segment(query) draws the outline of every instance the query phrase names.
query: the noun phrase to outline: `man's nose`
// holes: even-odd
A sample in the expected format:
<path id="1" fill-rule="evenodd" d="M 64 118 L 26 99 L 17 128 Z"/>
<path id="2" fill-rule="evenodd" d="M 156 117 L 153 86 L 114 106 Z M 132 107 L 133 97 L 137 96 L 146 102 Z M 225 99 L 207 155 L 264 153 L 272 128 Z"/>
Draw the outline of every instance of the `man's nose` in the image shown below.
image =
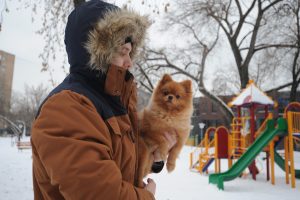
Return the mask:
<path id="1" fill-rule="evenodd" d="M 128 58 L 124 64 L 126 66 L 123 66 L 127 69 L 129 69 L 133 64 L 131 58 Z"/>

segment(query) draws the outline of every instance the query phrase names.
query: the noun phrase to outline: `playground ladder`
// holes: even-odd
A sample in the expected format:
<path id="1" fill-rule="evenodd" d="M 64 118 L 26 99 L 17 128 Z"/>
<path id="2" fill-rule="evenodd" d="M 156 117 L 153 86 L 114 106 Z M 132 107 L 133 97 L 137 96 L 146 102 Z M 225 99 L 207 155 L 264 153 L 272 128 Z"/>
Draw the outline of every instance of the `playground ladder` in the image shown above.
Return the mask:
<path id="1" fill-rule="evenodd" d="M 190 154 L 190 169 L 196 168 L 201 174 L 203 172 L 202 168 L 203 169 L 209 161 L 210 159 L 214 157 L 214 153 L 209 152 L 210 148 L 210 147 L 214 147 L 214 139 L 211 141 L 209 141 L 208 134 L 207 135 L 206 133 L 204 138 L 194 151 Z M 195 163 L 193 158 L 197 158 L 199 159 L 195 159 Z"/>
<path id="2" fill-rule="evenodd" d="M 241 134 L 241 130 L 245 125 L 245 120 L 247 120 L 247 118 L 246 118 L 237 117 L 233 118 L 231 126 L 231 134 L 229 147 L 229 156 L 233 158 L 233 159 L 237 159 L 247 150 L 246 147 L 246 137 Z"/>

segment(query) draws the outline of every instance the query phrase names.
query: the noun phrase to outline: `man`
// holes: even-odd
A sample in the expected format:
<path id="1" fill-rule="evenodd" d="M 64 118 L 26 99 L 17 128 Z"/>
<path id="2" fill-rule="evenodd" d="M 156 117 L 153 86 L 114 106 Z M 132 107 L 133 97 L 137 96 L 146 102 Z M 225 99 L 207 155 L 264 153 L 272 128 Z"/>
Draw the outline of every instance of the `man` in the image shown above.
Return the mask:
<path id="1" fill-rule="evenodd" d="M 133 76 L 128 70 L 132 65 L 132 60 L 135 56 L 138 48 L 142 45 L 149 23 L 148 19 L 131 11 L 122 10 L 115 6 L 98 0 L 91 0 L 76 8 L 69 16 L 65 34 L 65 41 L 70 67 L 70 73 L 62 83 L 52 91 L 41 106 L 32 128 L 33 173 L 34 195 L 35 199 L 60 200 L 60 199 L 81 200 L 97 199 L 110 200 L 119 199 L 123 200 L 146 199 L 154 199 L 155 189 L 155 183 L 150 178 L 144 188 L 136 188 L 137 170 L 138 135 L 136 101 L 136 85 L 133 80 Z M 177 140 L 166 133 L 166 138 L 171 149 Z M 153 166 L 153 171 L 159 172 L 163 166 L 163 162 L 156 162 Z M 159 157 L 158 152 L 154 152 L 154 161 Z"/>

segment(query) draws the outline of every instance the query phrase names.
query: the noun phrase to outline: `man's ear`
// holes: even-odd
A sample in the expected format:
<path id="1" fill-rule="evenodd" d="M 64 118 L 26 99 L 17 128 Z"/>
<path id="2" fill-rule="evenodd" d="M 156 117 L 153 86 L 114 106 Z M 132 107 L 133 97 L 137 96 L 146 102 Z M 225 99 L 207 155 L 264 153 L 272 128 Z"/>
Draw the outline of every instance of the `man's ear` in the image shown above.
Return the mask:
<path id="1" fill-rule="evenodd" d="M 170 75 L 168 74 L 164 74 L 164 75 L 160 82 L 160 85 L 162 85 L 168 82 L 172 81 L 172 79 Z"/>
<path id="2" fill-rule="evenodd" d="M 180 83 L 185 89 L 186 93 L 192 93 L 192 81 L 190 80 L 187 80 L 183 81 Z"/>

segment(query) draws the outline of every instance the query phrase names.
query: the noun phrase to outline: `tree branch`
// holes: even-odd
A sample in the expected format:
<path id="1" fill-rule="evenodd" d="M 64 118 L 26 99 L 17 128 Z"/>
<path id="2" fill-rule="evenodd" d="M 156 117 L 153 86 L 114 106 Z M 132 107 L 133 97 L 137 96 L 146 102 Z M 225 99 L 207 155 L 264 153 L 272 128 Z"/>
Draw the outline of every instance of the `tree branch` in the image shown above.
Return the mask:
<path id="1" fill-rule="evenodd" d="M 231 36 L 230 32 L 227 31 L 227 30 L 222 23 L 218 17 L 219 16 L 216 16 L 211 12 L 212 13 L 208 12 L 208 16 L 209 14 L 220 26 L 223 30 L 228 39 L 230 40 L 230 36 Z"/>
<path id="2" fill-rule="evenodd" d="M 198 43 L 203 47 L 207 46 L 198 38 L 198 37 L 194 29 L 189 25 L 185 23 L 181 22 L 176 22 L 180 25 L 182 25 L 186 28 L 189 29 Z"/>
<path id="3" fill-rule="evenodd" d="M 151 93 L 153 92 L 153 89 L 152 89 L 148 86 L 142 81 L 139 81 L 139 83 Z"/>
<path id="4" fill-rule="evenodd" d="M 240 18 L 242 18 L 243 15 L 242 10 L 240 5 L 239 0 L 235 0 L 235 2 L 238 8 Z"/>
<path id="5" fill-rule="evenodd" d="M 247 55 L 243 64 L 248 68 L 248 66 L 252 57 L 253 57 L 254 53 L 254 49 L 257 36 L 258 32 L 260 25 L 259 27 L 263 14 L 262 16 L 261 7 L 261 2 L 262 1 L 258 0 L 258 12 L 255 24 L 252 35 L 249 47 L 249 51 L 248 51 Z"/>
<path id="6" fill-rule="evenodd" d="M 287 87 L 292 85 L 293 83 L 294 82 L 290 82 L 288 83 L 287 83 L 283 85 L 279 86 L 275 88 L 270 89 L 264 92 L 269 93 L 280 90 Z"/>
<path id="7" fill-rule="evenodd" d="M 265 44 L 263 45 L 259 45 L 255 47 L 254 48 L 254 52 L 269 48 L 299 48 L 295 45 L 285 44 L 268 44 L 270 45 Z M 249 48 L 249 47 L 247 48 L 242 48 L 240 49 L 241 51 L 246 50 L 250 49 Z"/>
<path id="8" fill-rule="evenodd" d="M 271 7 L 284 0 L 275 0 L 275 1 L 271 3 L 263 9 L 262 8 L 262 12 L 265 12 L 266 11 Z"/>
<path id="9" fill-rule="evenodd" d="M 239 23 L 234 34 L 232 38 L 234 40 L 236 40 L 238 36 L 239 35 L 245 20 L 248 15 L 254 7 L 254 6 L 256 2 L 256 0 L 253 0 L 253 1 L 251 5 L 247 11 L 244 15 L 241 13 L 240 14 L 240 18 Z M 239 1 L 237 0 L 236 0 L 237 6 L 240 7 Z M 242 12 L 241 8 L 239 8 L 239 12 L 241 12 Z"/>
<path id="10" fill-rule="evenodd" d="M 165 67 L 174 69 L 189 77 L 195 81 L 197 81 L 197 78 L 192 75 L 186 71 L 177 66 L 169 61 L 169 60 L 165 53 L 161 52 L 153 51 L 155 50 L 149 50 L 153 53 L 158 55 L 162 55 L 164 58 L 165 63 L 166 61 L 166 65 L 160 65 L 161 67 Z"/>
<path id="11" fill-rule="evenodd" d="M 139 69 L 143 75 L 146 79 L 152 90 L 154 87 L 149 77 L 146 73 L 142 67 L 138 62 L 137 65 L 139 68 Z"/>
<path id="12" fill-rule="evenodd" d="M 254 31 L 252 30 L 248 32 L 241 40 L 238 45 L 238 47 L 240 47 L 245 39 Z M 247 49 L 248 49 L 248 48 L 247 47 Z"/>

